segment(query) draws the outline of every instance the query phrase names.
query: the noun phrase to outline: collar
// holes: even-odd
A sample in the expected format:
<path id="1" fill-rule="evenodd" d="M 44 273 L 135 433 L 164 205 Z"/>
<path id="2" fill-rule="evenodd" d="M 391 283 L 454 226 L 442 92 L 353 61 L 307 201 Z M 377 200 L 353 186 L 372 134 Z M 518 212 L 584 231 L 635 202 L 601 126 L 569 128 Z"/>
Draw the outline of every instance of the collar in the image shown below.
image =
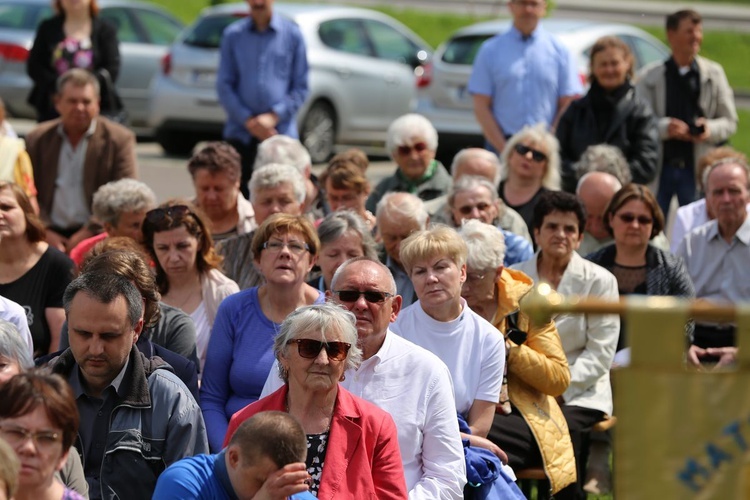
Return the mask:
<path id="1" fill-rule="evenodd" d="M 537 25 L 537 26 L 531 34 L 527 35 L 522 34 L 514 24 L 511 24 L 511 27 L 509 31 L 513 34 L 514 39 L 519 41 L 524 42 L 537 39 L 539 35 L 541 27 L 541 20 Z"/>
<path id="2" fill-rule="evenodd" d="M 281 17 L 274 12 L 272 12 L 270 21 L 269 22 L 269 29 L 277 33 L 281 28 Z M 248 16 L 249 24 L 248 23 L 249 30 L 255 33 L 261 33 L 256 30 L 254 21 L 251 16 Z"/>
<path id="3" fill-rule="evenodd" d="M 73 390 L 75 398 L 76 399 L 83 395 L 90 397 L 85 388 L 86 386 L 85 380 L 80 372 L 80 367 L 77 362 L 70 375 L 69 380 L 70 385 Z M 112 388 L 117 395 L 119 399 L 125 398 L 123 380 L 130 364 L 129 356 L 124 365 L 118 374 L 102 392 L 102 399 L 105 392 Z"/>
<path id="4" fill-rule="evenodd" d="M 743 223 L 738 229 L 733 238 L 739 241 L 746 246 L 750 246 L 750 213 L 748 215 Z M 706 239 L 710 241 L 716 238 L 721 238 L 718 227 L 718 220 L 713 220 L 706 233 Z"/>
<path id="5" fill-rule="evenodd" d="M 397 274 L 400 275 L 406 275 L 405 270 L 388 255 L 387 255 L 385 264 L 394 275 L 394 278 Z"/>
<path id="6" fill-rule="evenodd" d="M 399 168 L 396 173 L 400 180 L 408 186 L 410 192 L 418 186 L 434 177 L 434 176 L 437 171 L 437 161 L 433 159 L 430 163 L 425 172 L 419 179 L 414 180 L 406 177 Z"/>
<path id="7" fill-rule="evenodd" d="M 217 479 L 227 494 L 230 500 L 238 500 L 238 497 L 230 481 L 226 464 L 226 448 L 217 454 L 214 464 L 214 472 Z"/>
<path id="8" fill-rule="evenodd" d="M 96 129 L 97 121 L 95 117 L 91 122 L 91 123 L 84 135 L 87 138 L 92 136 Z M 67 135 L 64 130 L 63 125 L 61 120 L 56 127 L 57 134 L 67 141 Z"/>
<path id="9" fill-rule="evenodd" d="M 390 353 L 391 347 L 393 343 L 391 339 L 394 334 L 389 328 L 386 332 L 384 342 L 376 353 L 372 356 L 366 360 L 363 360 L 358 369 L 362 368 L 364 366 L 368 366 L 372 365 L 373 367 L 377 366 L 386 359 L 390 358 Z"/>

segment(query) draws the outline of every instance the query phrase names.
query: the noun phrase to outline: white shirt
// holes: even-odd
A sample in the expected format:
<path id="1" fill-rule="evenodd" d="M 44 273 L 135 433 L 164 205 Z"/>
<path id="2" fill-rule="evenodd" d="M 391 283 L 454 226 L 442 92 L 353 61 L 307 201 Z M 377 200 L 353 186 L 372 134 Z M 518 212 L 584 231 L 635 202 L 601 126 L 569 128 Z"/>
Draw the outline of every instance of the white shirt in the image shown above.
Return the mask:
<path id="1" fill-rule="evenodd" d="M 0 295 L 0 319 L 7 321 L 13 324 L 23 338 L 25 343 L 28 347 L 29 356 L 33 359 L 33 340 L 28 326 L 27 315 L 24 307 Z M 25 369 L 30 367 L 21 367 Z"/>
<path id="2" fill-rule="evenodd" d="M 340 384 L 348 391 L 376 405 L 391 414 L 396 424 L 406 483 L 410 500 L 425 499 L 463 499 L 463 487 L 466 482 L 465 460 L 458 427 L 450 374 L 447 367 L 436 356 L 389 331 L 382 346 L 377 353 L 362 363 L 358 370 L 347 370 L 345 380 Z M 283 385 L 276 366 L 271 371 L 262 392 L 261 397 L 272 393 Z"/>
<path id="3" fill-rule="evenodd" d="M 50 219 L 53 226 L 64 229 L 82 225 L 89 221 L 91 211 L 86 199 L 83 184 L 83 173 L 86 154 L 90 137 L 95 131 L 97 121 L 93 120 L 90 127 L 74 148 L 60 125 L 57 132 L 62 136 L 62 143 L 58 160 L 58 173 L 55 182 L 55 188 Z"/>
<path id="4" fill-rule="evenodd" d="M 502 383 L 505 360 L 505 345 L 503 337 L 495 327 L 470 309 L 462 298 L 462 313 L 454 321 L 444 322 L 435 320 L 424 312 L 419 301 L 401 311 L 392 328 L 394 332 L 437 355 L 448 367 L 454 384 L 455 398 L 457 411 L 466 416 L 475 399 L 497 403 Z"/>
<path id="5" fill-rule="evenodd" d="M 679 245 L 687 234 L 694 229 L 701 226 L 709 221 L 706 205 L 706 199 L 702 198 L 694 202 L 678 208 L 676 214 L 671 236 L 670 251 L 676 255 Z M 750 204 L 746 207 L 750 213 Z"/>
<path id="6" fill-rule="evenodd" d="M 201 301 L 200 305 L 189 315 L 195 324 L 196 334 L 196 343 L 197 351 L 200 367 L 199 367 L 201 375 L 203 372 L 206 359 L 206 354 L 211 332 L 211 325 L 209 322 L 205 306 L 205 301 Z"/>

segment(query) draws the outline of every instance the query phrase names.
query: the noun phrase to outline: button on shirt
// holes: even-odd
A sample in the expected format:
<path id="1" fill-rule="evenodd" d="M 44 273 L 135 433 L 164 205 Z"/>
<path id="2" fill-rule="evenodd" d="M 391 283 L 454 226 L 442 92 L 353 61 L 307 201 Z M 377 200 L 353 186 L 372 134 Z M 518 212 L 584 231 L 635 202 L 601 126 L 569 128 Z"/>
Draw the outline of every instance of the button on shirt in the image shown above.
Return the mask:
<path id="1" fill-rule="evenodd" d="M 109 434 L 111 415 L 118 400 L 124 397 L 124 388 L 122 383 L 126 375 L 129 364 L 129 360 L 116 377 L 102 393 L 100 398 L 90 396 L 86 393 L 84 380 L 77 365 L 73 370 L 69 378 L 70 385 L 73 390 L 80 416 L 80 424 L 78 433 L 82 447 L 84 474 L 89 486 L 89 496 L 91 500 L 101 498 L 100 473 Z"/>
<path id="2" fill-rule="evenodd" d="M 78 227 L 88 222 L 91 212 L 86 199 L 83 182 L 83 171 L 89 140 L 96 128 L 96 120 L 92 120 L 90 127 L 75 147 L 71 144 L 61 125 L 58 126 L 57 132 L 62 138 L 62 146 L 59 153 L 57 178 L 55 182 L 55 189 L 50 219 L 53 226 L 64 229 Z"/>
<path id="3" fill-rule="evenodd" d="M 726 303 L 734 303 L 750 300 L 750 281 L 748 277 L 748 263 L 750 263 L 750 217 L 749 215 L 729 243 L 719 234 L 718 223 L 716 219 L 694 229 L 685 236 L 676 253 L 684 259 L 689 274 L 695 287 L 696 297 Z"/>
<path id="4" fill-rule="evenodd" d="M 530 36 L 525 38 L 515 26 L 485 42 L 480 49 L 475 60 L 468 86 L 469 93 L 491 96 L 493 114 L 505 135 L 513 135 L 527 125 L 532 125 L 541 122 L 551 125 L 556 115 L 558 98 L 581 94 L 583 89 L 573 56 L 567 48 L 540 25 Z"/>
<path id="5" fill-rule="evenodd" d="M 217 79 L 217 92 L 222 105 L 228 116 L 224 129 L 224 138 L 237 139 L 247 143 L 252 139 L 244 124 L 249 118 L 263 113 L 275 112 L 279 119 L 276 129 L 281 134 L 296 138 L 298 136 L 295 115 L 304 102 L 308 94 L 308 66 L 304 41 L 298 26 L 292 21 L 273 13 L 268 28 L 264 31 L 256 31 L 253 19 L 249 17 L 231 24 L 223 34 L 220 51 L 220 62 Z"/>

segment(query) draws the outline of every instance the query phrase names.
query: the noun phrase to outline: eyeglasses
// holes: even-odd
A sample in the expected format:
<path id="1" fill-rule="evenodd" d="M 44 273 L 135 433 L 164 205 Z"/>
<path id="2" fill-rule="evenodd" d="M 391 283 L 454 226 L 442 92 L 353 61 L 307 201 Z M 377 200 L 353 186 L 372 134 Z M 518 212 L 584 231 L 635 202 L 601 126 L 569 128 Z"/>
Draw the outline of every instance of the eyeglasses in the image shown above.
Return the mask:
<path id="1" fill-rule="evenodd" d="M 407 145 L 398 146 L 397 151 L 399 155 L 406 156 L 411 154 L 412 150 L 416 151 L 417 153 L 421 153 L 427 149 L 427 144 L 423 142 L 419 142 L 411 146 L 405 146 Z"/>
<path id="2" fill-rule="evenodd" d="M 291 253 L 295 255 L 299 255 L 306 251 L 310 251 L 309 245 L 302 243 L 293 241 L 288 243 L 279 241 L 267 241 L 263 243 L 262 248 L 272 253 L 280 253 L 285 246 Z"/>
<path id="3" fill-rule="evenodd" d="M 653 223 L 653 219 L 649 217 L 645 216 L 636 216 L 631 213 L 623 213 L 621 214 L 617 214 L 617 217 L 621 219 L 625 224 L 630 224 L 637 220 L 640 225 L 649 225 Z"/>
<path id="4" fill-rule="evenodd" d="M 189 214 L 191 214 L 190 208 L 185 205 L 176 205 L 163 208 L 158 208 L 148 211 L 145 218 L 148 222 L 153 224 L 157 224 L 164 220 L 167 217 L 174 219 L 178 219 L 184 217 Z"/>
<path id="5" fill-rule="evenodd" d="M 9 444 L 13 447 L 18 446 L 24 443 L 29 439 L 33 441 L 37 449 L 42 452 L 51 451 L 61 440 L 61 436 L 59 433 L 47 431 L 33 432 L 22 427 L 11 425 L 0 425 L 0 433 Z"/>
<path id="6" fill-rule="evenodd" d="M 352 344 L 342 342 L 326 342 L 310 339 L 294 339 L 288 341 L 287 346 L 296 342 L 298 349 L 298 353 L 302 358 L 311 359 L 317 358 L 321 350 L 325 348 L 327 355 L 330 360 L 339 361 L 345 360 Z"/>
<path id="7" fill-rule="evenodd" d="M 486 274 L 486 272 L 468 272 L 467 274 L 467 278 L 466 283 L 475 283 L 481 281 L 485 278 Z"/>
<path id="8" fill-rule="evenodd" d="M 481 202 L 476 205 L 469 205 L 463 206 L 458 208 L 459 212 L 464 215 L 470 215 L 475 208 L 479 211 L 482 212 L 486 211 L 491 205 L 485 202 Z"/>
<path id="9" fill-rule="evenodd" d="M 522 144 L 516 144 L 514 148 L 515 152 L 522 156 L 526 156 L 530 152 L 532 153 L 532 157 L 533 161 L 538 162 L 542 162 L 547 160 L 547 155 L 538 150 L 529 147 Z"/>
<path id="10" fill-rule="evenodd" d="M 388 298 L 393 296 L 393 294 L 386 292 L 370 290 L 366 291 L 348 290 L 341 290 L 332 292 L 338 295 L 340 302 L 353 303 L 357 301 L 360 296 L 364 296 L 365 300 L 370 303 L 382 303 Z"/>

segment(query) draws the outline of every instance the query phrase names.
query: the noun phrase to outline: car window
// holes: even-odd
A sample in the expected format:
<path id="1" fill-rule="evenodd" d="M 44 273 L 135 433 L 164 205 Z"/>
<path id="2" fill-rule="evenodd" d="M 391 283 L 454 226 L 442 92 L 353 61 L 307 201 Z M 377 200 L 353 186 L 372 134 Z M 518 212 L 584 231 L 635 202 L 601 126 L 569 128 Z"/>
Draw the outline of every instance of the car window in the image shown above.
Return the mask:
<path id="1" fill-rule="evenodd" d="M 370 56 L 374 55 L 368 41 L 364 34 L 360 21 L 355 19 L 337 19 L 324 22 L 319 26 L 319 36 L 323 44 L 333 49 L 353 54 Z"/>
<path id="2" fill-rule="evenodd" d="M 133 43 L 146 42 L 139 37 L 137 29 L 128 11 L 123 8 L 113 8 L 102 9 L 99 15 L 115 27 L 117 31 L 118 40 L 121 42 L 128 42 Z"/>
<path id="3" fill-rule="evenodd" d="M 367 33 L 374 47 L 376 56 L 380 58 L 407 64 L 415 64 L 417 60 L 416 55 L 419 49 L 417 45 L 393 27 L 379 21 L 371 20 L 364 20 L 364 25 Z"/>
<path id="4" fill-rule="evenodd" d="M 44 19 L 52 15 L 51 7 L 47 6 L 33 5 L 28 5 L 20 3 L 12 3 L 0 5 L 0 28 L 5 28 L 29 30 L 35 30 L 39 23 Z"/>
<path id="5" fill-rule="evenodd" d="M 143 9 L 133 9 L 132 11 L 141 24 L 148 38 L 149 43 L 160 45 L 168 45 L 172 43 L 182 28 L 181 24 L 168 16 L 151 10 Z"/>
<path id="6" fill-rule="evenodd" d="M 442 56 L 443 61 L 450 64 L 455 64 L 472 65 L 479 49 L 484 42 L 492 36 L 490 35 L 471 35 L 453 38 L 449 41 Z"/>
<path id="7" fill-rule="evenodd" d="M 183 43 L 190 46 L 208 48 L 219 48 L 224 29 L 231 24 L 244 16 L 227 14 L 208 16 L 200 19 L 190 28 L 183 41 Z"/>
<path id="8" fill-rule="evenodd" d="M 648 40 L 636 37 L 624 37 L 634 50 L 637 61 L 637 69 L 656 61 L 664 61 L 668 55 L 663 48 L 660 47 Z"/>

